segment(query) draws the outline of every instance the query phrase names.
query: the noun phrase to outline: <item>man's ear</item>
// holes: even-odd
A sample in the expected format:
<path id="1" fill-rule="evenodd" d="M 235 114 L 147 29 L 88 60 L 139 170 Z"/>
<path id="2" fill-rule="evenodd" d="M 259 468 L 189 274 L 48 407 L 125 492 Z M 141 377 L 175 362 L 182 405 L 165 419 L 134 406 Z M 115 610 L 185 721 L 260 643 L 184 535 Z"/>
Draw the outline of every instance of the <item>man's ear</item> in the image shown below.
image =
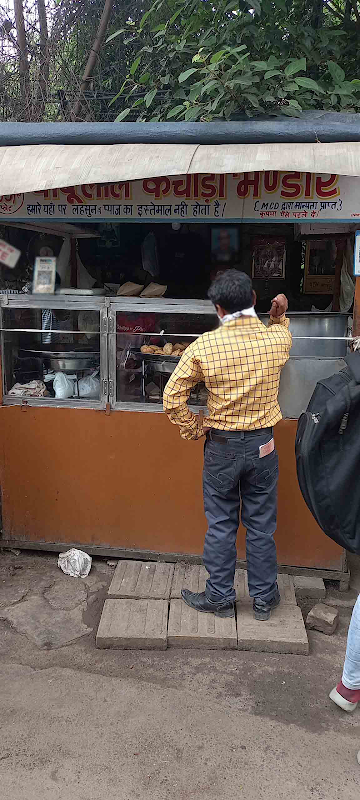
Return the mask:
<path id="1" fill-rule="evenodd" d="M 225 311 L 220 305 L 216 304 L 215 305 L 216 311 L 218 315 L 221 319 L 225 316 L 226 312 Z"/>
<path id="2" fill-rule="evenodd" d="M 255 291 L 253 289 L 252 293 L 253 297 L 253 304 L 255 307 L 257 300 L 257 296 Z"/>

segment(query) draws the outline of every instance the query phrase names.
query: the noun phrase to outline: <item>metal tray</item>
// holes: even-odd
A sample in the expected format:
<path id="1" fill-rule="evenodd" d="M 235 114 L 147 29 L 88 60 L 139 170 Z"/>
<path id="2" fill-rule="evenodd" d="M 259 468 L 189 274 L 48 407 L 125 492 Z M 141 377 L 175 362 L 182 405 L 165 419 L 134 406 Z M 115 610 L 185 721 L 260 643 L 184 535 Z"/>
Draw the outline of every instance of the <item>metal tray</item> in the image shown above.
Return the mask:
<path id="1" fill-rule="evenodd" d="M 89 358 L 93 356 L 99 356 L 100 351 L 87 350 L 87 351 L 69 351 L 43 350 L 27 349 L 21 348 L 22 352 L 27 353 L 35 354 L 39 357 L 44 356 L 48 358 L 76 358 L 85 359 Z"/>
<path id="2" fill-rule="evenodd" d="M 157 362 L 164 361 L 168 361 L 176 364 L 180 360 L 181 356 L 175 356 L 163 354 L 143 353 L 138 349 L 130 351 L 133 355 L 140 358 L 145 361 L 153 361 Z"/>

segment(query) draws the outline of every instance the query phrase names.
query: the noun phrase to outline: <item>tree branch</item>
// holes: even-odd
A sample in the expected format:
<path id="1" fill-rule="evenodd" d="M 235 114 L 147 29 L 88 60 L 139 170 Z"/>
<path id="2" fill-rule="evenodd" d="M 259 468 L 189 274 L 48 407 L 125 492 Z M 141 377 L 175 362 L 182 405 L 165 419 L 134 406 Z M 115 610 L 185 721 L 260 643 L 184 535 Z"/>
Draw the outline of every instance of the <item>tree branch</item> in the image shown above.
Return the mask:
<path id="1" fill-rule="evenodd" d="M 20 84 L 21 99 L 23 107 L 23 116 L 25 117 L 25 121 L 29 121 L 31 118 L 31 108 L 29 109 L 30 88 L 29 75 L 28 51 L 24 19 L 23 0 L 14 0 L 15 21 L 19 51 L 19 62 Z"/>
<path id="2" fill-rule="evenodd" d="M 88 60 L 83 74 L 78 97 L 72 110 L 72 116 L 75 121 L 79 114 L 82 103 L 83 94 L 87 87 L 97 60 L 100 49 L 104 40 L 112 9 L 113 4 L 113 0 L 105 0 L 104 6 L 97 33 L 89 54 Z"/>
<path id="3" fill-rule="evenodd" d="M 326 0 L 324 0 L 324 4 L 328 9 L 331 13 L 332 13 L 342 22 L 344 22 L 344 15 L 340 13 L 337 9 L 335 9 L 331 3 Z"/>
<path id="4" fill-rule="evenodd" d="M 357 6 L 357 0 L 351 0 L 351 5 L 354 11 L 358 25 L 360 25 L 360 14 L 359 10 Z"/>
<path id="5" fill-rule="evenodd" d="M 38 101 L 39 101 L 38 116 L 42 120 L 45 111 L 49 77 L 49 43 L 47 19 L 46 13 L 45 0 L 37 0 L 37 5 L 39 21 L 40 41 L 40 53 L 39 76 Z"/>

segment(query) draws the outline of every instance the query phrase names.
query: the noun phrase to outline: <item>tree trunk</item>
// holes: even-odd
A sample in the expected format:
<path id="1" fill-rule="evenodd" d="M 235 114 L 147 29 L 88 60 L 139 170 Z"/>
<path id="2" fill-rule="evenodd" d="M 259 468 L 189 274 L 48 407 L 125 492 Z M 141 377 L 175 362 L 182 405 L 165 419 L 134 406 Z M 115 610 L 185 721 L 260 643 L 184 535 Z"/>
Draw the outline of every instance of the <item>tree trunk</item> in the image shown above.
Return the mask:
<path id="1" fill-rule="evenodd" d="M 38 103 L 36 111 L 38 121 L 43 121 L 45 116 L 49 77 L 49 43 L 47 19 L 46 13 L 45 0 L 37 0 L 37 5 L 39 21 L 40 39 L 40 57 L 39 70 Z"/>
<path id="2" fill-rule="evenodd" d="M 83 94 L 87 87 L 97 60 L 100 49 L 104 40 L 112 9 L 113 4 L 113 0 L 105 0 L 104 6 L 97 33 L 89 55 L 87 63 L 83 74 L 78 97 L 72 110 L 72 117 L 75 121 L 79 114 L 82 104 Z"/>
<path id="3" fill-rule="evenodd" d="M 27 43 L 25 28 L 23 6 L 23 0 L 14 0 L 15 19 L 17 35 L 17 42 L 19 49 L 19 64 L 20 86 L 21 100 L 22 108 L 21 115 L 24 121 L 31 121 L 32 115 L 30 93 L 29 67 Z"/>

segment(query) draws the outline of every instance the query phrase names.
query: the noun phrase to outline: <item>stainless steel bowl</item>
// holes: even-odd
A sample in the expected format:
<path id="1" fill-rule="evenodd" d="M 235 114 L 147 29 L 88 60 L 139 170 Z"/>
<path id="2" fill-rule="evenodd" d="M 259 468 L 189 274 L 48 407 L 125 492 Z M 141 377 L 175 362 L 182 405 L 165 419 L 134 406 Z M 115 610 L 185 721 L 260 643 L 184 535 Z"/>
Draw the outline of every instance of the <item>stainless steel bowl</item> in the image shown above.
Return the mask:
<path id="1" fill-rule="evenodd" d="M 49 364 L 50 368 L 57 372 L 60 371 L 66 373 L 72 373 L 74 372 L 88 369 L 92 363 L 94 359 L 93 353 L 85 358 L 53 358 L 49 359 Z"/>

